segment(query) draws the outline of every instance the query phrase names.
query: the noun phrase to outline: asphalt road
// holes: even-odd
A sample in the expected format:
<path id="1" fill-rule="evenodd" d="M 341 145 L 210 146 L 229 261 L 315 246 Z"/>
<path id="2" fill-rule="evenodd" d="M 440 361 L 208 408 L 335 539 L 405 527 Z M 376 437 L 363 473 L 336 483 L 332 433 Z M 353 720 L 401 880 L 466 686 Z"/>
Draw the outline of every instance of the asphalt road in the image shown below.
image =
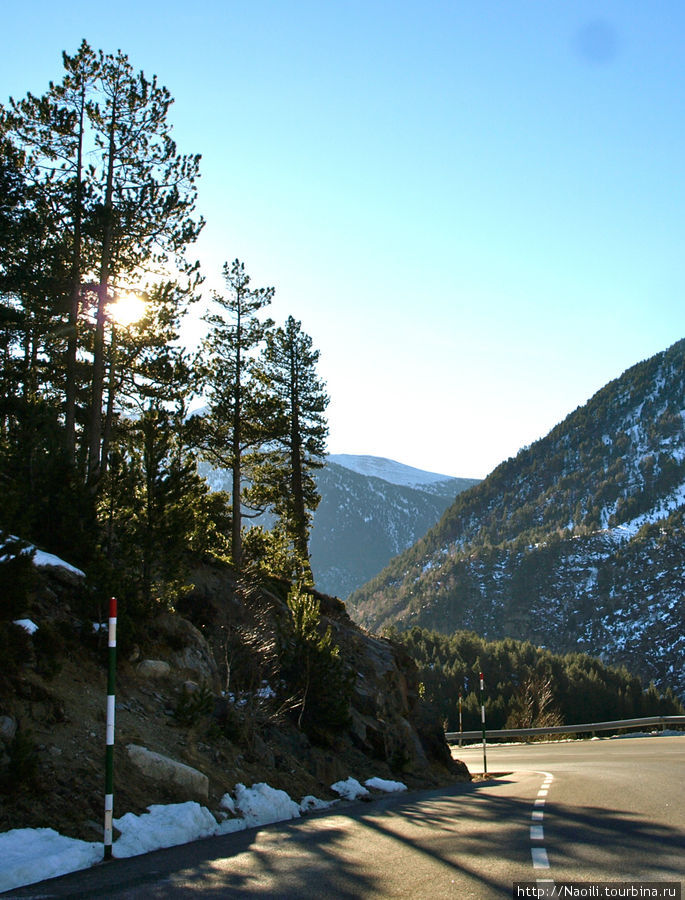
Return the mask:
<path id="1" fill-rule="evenodd" d="M 558 880 L 682 880 L 685 861 L 685 738 L 650 738 L 488 748 L 488 767 L 497 777 L 438 791 L 385 796 L 370 803 L 341 805 L 334 814 L 313 816 L 118 861 L 11 892 L 3 896 L 45 898 L 226 898 L 231 897 L 328 898 L 403 897 L 417 899 L 511 897 L 513 881 Z M 473 773 L 482 768 L 482 748 L 458 751 Z"/>
<path id="2" fill-rule="evenodd" d="M 544 833 L 531 842 L 531 847 L 545 848 L 550 866 L 548 872 L 536 871 L 536 878 L 552 878 L 556 880 L 680 881 L 682 890 L 685 874 L 685 736 L 659 737 L 652 736 L 511 746 L 491 745 L 487 747 L 487 763 L 489 772 L 512 771 L 521 774 L 527 769 L 546 771 L 552 776 L 538 822 Z M 472 773 L 483 772 L 483 752 L 480 746 L 453 750 L 468 766 Z"/>

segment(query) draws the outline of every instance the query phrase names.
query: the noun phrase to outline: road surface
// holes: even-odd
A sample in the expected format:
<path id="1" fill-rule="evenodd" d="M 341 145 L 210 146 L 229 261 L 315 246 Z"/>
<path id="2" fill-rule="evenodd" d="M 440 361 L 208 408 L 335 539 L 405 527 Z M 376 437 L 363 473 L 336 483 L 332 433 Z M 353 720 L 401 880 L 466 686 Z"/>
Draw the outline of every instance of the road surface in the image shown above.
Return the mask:
<path id="1" fill-rule="evenodd" d="M 512 882 L 544 880 L 682 880 L 685 856 L 685 738 L 649 738 L 489 748 L 488 767 L 497 777 L 438 791 L 387 795 L 368 803 L 341 805 L 334 814 L 319 815 L 198 842 L 102 866 L 10 892 L 2 896 L 45 898 L 207 898 L 252 897 L 274 898 L 371 898 L 402 897 L 414 900 L 450 898 L 485 900 L 512 896 Z M 481 747 L 458 752 L 474 773 L 483 765 Z"/>
<path id="2" fill-rule="evenodd" d="M 546 853 L 549 865 L 546 876 L 542 867 L 536 871 L 536 878 L 552 877 L 557 881 L 580 880 L 598 880 L 681 881 L 685 878 L 685 736 L 627 738 L 511 746 L 491 745 L 487 746 L 487 765 L 490 772 L 512 771 L 521 774 L 528 769 L 549 772 L 547 793 L 541 796 L 531 847 L 546 851 L 537 854 L 541 861 Z M 453 754 L 464 760 L 472 773 L 483 773 L 483 751 L 481 746 L 453 749 Z"/>

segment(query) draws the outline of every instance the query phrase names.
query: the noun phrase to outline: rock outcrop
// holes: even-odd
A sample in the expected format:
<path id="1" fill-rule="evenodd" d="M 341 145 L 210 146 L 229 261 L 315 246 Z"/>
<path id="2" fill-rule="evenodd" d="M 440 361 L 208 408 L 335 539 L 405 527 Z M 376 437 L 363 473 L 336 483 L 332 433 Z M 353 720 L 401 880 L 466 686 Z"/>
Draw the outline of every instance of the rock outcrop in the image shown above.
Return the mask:
<path id="1" fill-rule="evenodd" d="M 145 776 L 155 781 L 173 785 L 177 787 L 181 795 L 186 795 L 188 799 L 207 800 L 209 793 L 209 779 L 203 773 L 192 767 L 138 745 L 129 744 L 126 749 L 130 760 L 137 769 Z"/>

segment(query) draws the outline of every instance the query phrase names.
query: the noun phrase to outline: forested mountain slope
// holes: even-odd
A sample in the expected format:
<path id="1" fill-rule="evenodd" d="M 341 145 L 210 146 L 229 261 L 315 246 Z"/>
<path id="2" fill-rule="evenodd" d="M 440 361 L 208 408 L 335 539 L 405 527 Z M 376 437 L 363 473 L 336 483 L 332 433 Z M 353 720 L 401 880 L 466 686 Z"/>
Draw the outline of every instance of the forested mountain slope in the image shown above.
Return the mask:
<path id="1" fill-rule="evenodd" d="M 434 525 L 459 493 L 478 483 L 476 479 L 451 477 L 421 470 L 381 457 L 339 454 L 327 457 L 325 466 L 316 473 L 316 483 L 321 499 L 313 517 L 310 541 L 311 564 L 317 588 L 325 593 L 343 598 L 381 571 L 393 557 L 410 547 Z M 199 468 L 212 490 L 231 491 L 230 471 L 213 468 L 204 462 Z M 273 518 L 267 513 L 247 522 L 269 528 L 273 526 Z"/>
<path id="2" fill-rule="evenodd" d="M 421 471 L 382 458 L 339 455 L 328 459 L 326 465 L 317 475 L 317 487 L 322 499 L 314 515 L 310 544 L 312 565 L 317 587 L 324 592 L 344 597 L 383 569 L 392 558 L 408 548 L 434 525 L 459 492 L 477 483 L 474 479 L 449 478 Z"/>
<path id="3" fill-rule="evenodd" d="M 539 441 L 499 466 L 485 481 L 460 496 L 431 531 L 347 601 L 352 614 L 368 627 L 420 625 L 447 633 L 465 627 L 491 639 L 509 636 L 529 640 L 558 652 L 581 650 L 629 667 L 644 678 L 685 693 L 683 595 L 685 580 L 685 339 L 632 368 L 606 386 Z"/>

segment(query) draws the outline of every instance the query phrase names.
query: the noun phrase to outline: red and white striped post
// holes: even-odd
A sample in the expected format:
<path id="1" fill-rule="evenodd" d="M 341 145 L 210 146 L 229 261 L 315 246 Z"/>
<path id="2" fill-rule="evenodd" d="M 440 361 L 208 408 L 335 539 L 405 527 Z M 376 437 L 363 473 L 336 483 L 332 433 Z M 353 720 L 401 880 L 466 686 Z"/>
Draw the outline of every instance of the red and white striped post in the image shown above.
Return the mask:
<path id="1" fill-rule="evenodd" d="M 116 598 L 111 598 L 109 604 L 108 643 L 108 684 L 106 730 L 105 802 L 104 833 L 104 860 L 112 859 L 113 781 L 115 705 L 116 642 L 117 606 Z"/>
<path id="2" fill-rule="evenodd" d="M 482 729 L 483 755 L 484 774 L 487 774 L 486 743 L 485 707 L 484 692 L 484 679 L 482 671 L 480 674 L 480 689 L 481 707 Z"/>

